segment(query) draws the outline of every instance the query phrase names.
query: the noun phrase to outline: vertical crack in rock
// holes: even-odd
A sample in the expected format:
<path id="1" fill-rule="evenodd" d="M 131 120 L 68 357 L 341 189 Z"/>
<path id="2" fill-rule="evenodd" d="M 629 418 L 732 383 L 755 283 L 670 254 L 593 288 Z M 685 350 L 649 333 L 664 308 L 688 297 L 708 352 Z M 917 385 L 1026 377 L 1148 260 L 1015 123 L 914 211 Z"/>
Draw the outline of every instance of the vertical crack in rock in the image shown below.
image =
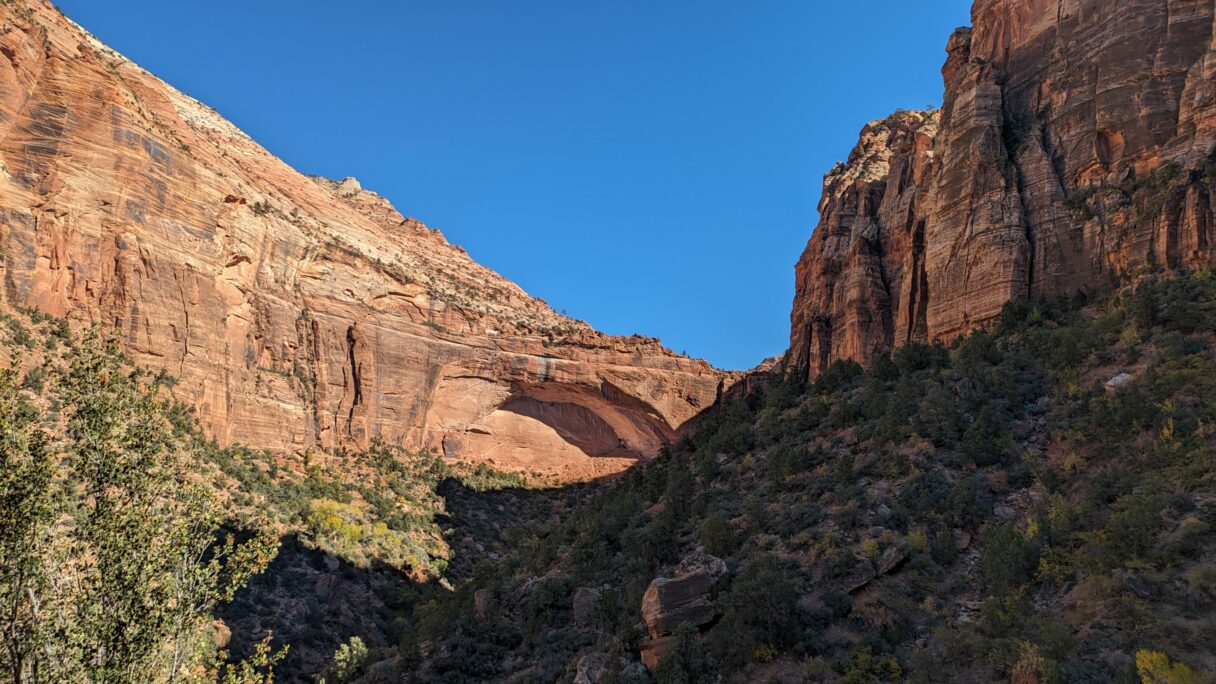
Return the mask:
<path id="1" fill-rule="evenodd" d="M 352 400 L 347 419 L 347 434 L 351 436 L 355 410 L 363 402 L 361 375 L 361 366 L 356 357 L 356 347 L 358 343 L 355 324 L 347 328 L 346 335 L 347 349 L 351 375 L 353 394 Z"/>
<path id="2" fill-rule="evenodd" d="M 911 263 L 909 283 L 910 293 L 906 303 L 905 334 L 897 343 L 904 344 L 923 338 L 928 301 L 927 279 L 924 261 L 925 237 L 925 220 L 919 219 L 914 224 L 910 257 Z"/>

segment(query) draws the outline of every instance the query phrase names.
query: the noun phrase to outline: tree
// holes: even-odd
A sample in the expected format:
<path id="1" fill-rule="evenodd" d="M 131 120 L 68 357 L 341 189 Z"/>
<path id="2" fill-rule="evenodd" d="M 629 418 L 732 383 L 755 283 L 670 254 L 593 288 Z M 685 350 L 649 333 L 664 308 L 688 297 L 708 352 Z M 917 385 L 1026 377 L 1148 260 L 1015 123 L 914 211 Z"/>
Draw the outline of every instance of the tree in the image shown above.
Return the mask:
<path id="1" fill-rule="evenodd" d="M 289 648 L 285 647 L 276 651 L 271 646 L 273 634 L 268 634 L 265 638 L 255 645 L 254 653 L 247 659 L 226 668 L 223 677 L 218 680 L 221 684 L 273 684 L 275 668 L 278 664 L 287 654 Z"/>
<path id="2" fill-rule="evenodd" d="M 353 680 L 363 672 L 368 656 L 368 648 L 360 637 L 354 636 L 336 650 L 333 657 L 333 663 L 327 667 L 320 680 L 321 684 L 344 684 Z"/>
<path id="3" fill-rule="evenodd" d="M 718 645 L 730 652 L 721 653 L 725 659 L 740 664 L 760 652 L 780 652 L 798 641 L 802 627 L 797 602 L 799 594 L 776 557 L 767 555 L 755 560 L 741 573 L 721 600 L 723 620 L 714 630 L 719 632 Z"/>
<path id="4" fill-rule="evenodd" d="M 1171 663 L 1167 655 L 1159 652 L 1147 650 L 1139 650 L 1136 654 L 1136 663 L 1137 671 L 1143 684 L 1202 684 L 1206 681 L 1201 675 L 1182 663 Z"/>
<path id="5" fill-rule="evenodd" d="M 980 563 L 981 574 L 990 590 L 997 594 L 1008 592 L 1018 587 L 1030 579 L 1038 563 L 1039 551 L 1034 543 L 1026 538 L 1014 527 L 1002 524 L 992 530 L 982 552 Z"/>
<path id="6" fill-rule="evenodd" d="M 12 683 L 30 681 L 37 670 L 40 646 L 48 641 L 47 605 L 43 605 L 49 586 L 45 557 L 53 519 L 51 481 L 54 471 L 45 433 L 37 423 L 37 410 L 22 394 L 17 382 L 18 359 L 14 359 L 10 368 L 0 370 L 0 637 L 4 644 L 0 659 L 5 674 Z"/>
<path id="7" fill-rule="evenodd" d="M 706 518 L 701 528 L 701 542 L 707 553 L 720 557 L 730 555 L 736 548 L 736 537 L 734 531 L 725 515 L 719 512 L 715 512 Z"/>
<path id="8" fill-rule="evenodd" d="M 654 674 L 658 684 L 692 684 L 708 680 L 710 672 L 707 663 L 705 649 L 692 623 L 683 623 L 676 630 L 672 638 L 670 649 L 660 662 Z"/>
<path id="9" fill-rule="evenodd" d="M 978 466 L 989 466 L 1003 463 L 1012 452 L 1014 444 L 1013 438 L 1005 428 L 996 410 L 990 404 L 984 406 L 966 433 L 963 443 L 963 450 Z"/>
<path id="10" fill-rule="evenodd" d="M 875 684 L 888 681 L 897 681 L 903 674 L 898 662 L 893 656 L 885 654 L 875 655 L 869 646 L 855 649 L 849 653 L 847 666 L 841 680 L 842 684 Z"/>
<path id="11" fill-rule="evenodd" d="M 4 665 L 15 681 L 151 682 L 182 680 L 188 665 L 202 666 L 209 659 L 198 644 L 216 604 L 226 600 L 274 556 L 275 541 L 263 535 L 239 544 L 230 536 L 219 540 L 220 510 L 194 470 L 196 450 L 204 446 L 198 431 L 181 429 L 177 403 L 160 395 L 159 385 L 132 367 L 115 345 L 91 334 L 73 350 L 70 363 L 55 370 L 48 404 L 61 406 L 59 415 L 39 412 L 17 389 L 13 368 L 0 372 L 0 428 L 0 454 L 4 471 L 0 486 L 4 520 L 0 541 L 3 564 L 0 600 L 7 609 Z M 45 436 L 52 432 L 63 436 L 52 445 Z"/>

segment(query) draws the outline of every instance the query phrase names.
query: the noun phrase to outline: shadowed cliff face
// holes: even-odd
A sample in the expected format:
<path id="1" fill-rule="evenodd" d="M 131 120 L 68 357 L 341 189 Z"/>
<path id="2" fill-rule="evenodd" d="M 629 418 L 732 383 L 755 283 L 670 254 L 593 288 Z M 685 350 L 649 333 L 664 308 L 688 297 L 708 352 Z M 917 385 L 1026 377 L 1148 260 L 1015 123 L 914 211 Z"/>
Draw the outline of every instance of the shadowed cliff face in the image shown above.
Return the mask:
<path id="1" fill-rule="evenodd" d="M 1008 300 L 1105 289 L 1142 269 L 1194 267 L 1212 263 L 1216 198 L 1216 46 L 1213 42 L 1216 10 L 1210 0 L 1136 0 L 1114 3 L 1085 0 L 981 0 L 973 7 L 973 28 L 958 30 L 948 41 L 943 107 L 940 112 L 902 112 L 867 126 L 849 160 L 825 177 L 820 221 L 797 267 L 789 366 L 812 378 L 834 360 L 850 358 L 864 363 L 906 341 L 948 341 L 995 318 Z"/>
<path id="2" fill-rule="evenodd" d="M 179 396 L 194 403 L 208 431 L 219 441 L 275 450 L 364 445 L 376 438 L 413 448 L 432 447 L 447 455 L 579 480 L 617 471 L 641 457 L 652 456 L 683 422 L 714 402 L 727 376 L 704 363 L 673 354 L 653 339 L 610 337 L 556 313 L 419 222 L 402 217 L 388 202 L 349 179 L 342 182 L 306 177 L 289 168 L 207 107 L 183 95 L 98 42 L 42 0 L 3 0 L 0 17 L 7 29 L 0 37 L 0 236 L 3 243 L 3 295 L 7 303 L 117 327 L 137 363 L 177 376 Z"/>

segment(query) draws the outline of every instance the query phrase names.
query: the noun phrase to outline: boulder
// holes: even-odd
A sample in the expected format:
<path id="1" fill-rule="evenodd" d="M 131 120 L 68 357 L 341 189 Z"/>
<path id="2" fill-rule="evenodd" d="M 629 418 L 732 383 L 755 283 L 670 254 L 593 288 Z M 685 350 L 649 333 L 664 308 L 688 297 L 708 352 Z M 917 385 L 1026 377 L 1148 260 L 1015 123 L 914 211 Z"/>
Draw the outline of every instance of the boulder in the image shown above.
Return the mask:
<path id="1" fill-rule="evenodd" d="M 708 598 L 708 592 L 715 580 L 705 572 L 696 572 L 691 575 L 679 578 L 656 578 L 647 588 L 642 601 L 642 615 L 648 631 L 652 638 L 672 634 L 680 624 L 689 623 L 699 626 L 709 623 L 715 617 L 715 608 Z"/>
<path id="2" fill-rule="evenodd" d="M 1003 504 L 997 504 L 994 508 L 994 515 L 1000 519 L 1009 522 L 1013 522 L 1019 518 L 1019 514 L 1017 510 L 1010 506 Z"/>
<path id="3" fill-rule="evenodd" d="M 1117 391 L 1132 382 L 1135 378 L 1130 373 L 1124 372 L 1120 372 L 1106 381 L 1104 386 L 1108 393 L 1112 393 Z"/>
<path id="4" fill-rule="evenodd" d="M 573 684 L 599 684 L 603 681 L 611 663 L 611 657 L 600 652 L 583 656 L 579 659 Z"/>
<path id="5" fill-rule="evenodd" d="M 866 560 L 860 560 L 848 574 L 844 579 L 842 583 L 845 591 L 851 594 L 861 590 L 870 584 L 877 576 L 873 563 Z"/>
<path id="6" fill-rule="evenodd" d="M 906 548 L 901 545 L 895 545 L 887 548 L 881 555 L 876 564 L 878 575 L 886 575 L 895 571 L 907 561 L 909 554 Z"/>
<path id="7" fill-rule="evenodd" d="M 675 578 L 655 578 L 647 588 L 642 600 L 641 611 L 646 628 L 652 639 L 672 634 L 679 625 L 689 623 L 699 627 L 707 624 L 713 620 L 716 614 L 715 609 L 709 598 L 710 589 L 728 570 L 723 560 L 698 549 L 682 559 L 675 569 Z"/>
<path id="8" fill-rule="evenodd" d="M 651 671 L 655 671 L 659 663 L 670 650 L 673 637 L 668 636 L 655 638 L 644 638 L 641 643 L 640 654 L 640 658 L 644 666 Z"/>
<path id="9" fill-rule="evenodd" d="M 702 548 L 698 549 L 683 558 L 678 565 L 675 572 L 677 577 L 688 576 L 699 572 L 709 576 L 716 580 L 727 573 L 727 567 L 724 560 L 706 553 Z"/>

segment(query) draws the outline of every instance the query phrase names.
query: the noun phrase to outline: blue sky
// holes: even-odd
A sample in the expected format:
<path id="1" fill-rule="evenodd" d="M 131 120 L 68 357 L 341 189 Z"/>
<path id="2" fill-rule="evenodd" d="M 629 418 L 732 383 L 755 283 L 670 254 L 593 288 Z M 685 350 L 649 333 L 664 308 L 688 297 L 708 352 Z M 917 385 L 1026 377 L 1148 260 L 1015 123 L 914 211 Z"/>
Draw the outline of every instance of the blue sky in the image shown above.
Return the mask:
<path id="1" fill-rule="evenodd" d="M 106 42 L 185 92 L 209 104 L 299 171 L 339 178 L 350 175 L 391 200 L 404 213 L 439 229 L 473 256 L 554 306 L 607 332 L 659 336 L 669 346 L 728 368 L 745 368 L 786 348 L 795 263 L 815 225 L 822 175 L 849 152 L 863 123 L 895 110 L 940 103 L 944 46 L 952 28 L 969 23 L 969 0 L 814 2 L 807 0 L 659 0 L 608 2 L 585 0 L 214 0 L 203 2 L 152 0 L 55 0 L 62 10 Z"/>

